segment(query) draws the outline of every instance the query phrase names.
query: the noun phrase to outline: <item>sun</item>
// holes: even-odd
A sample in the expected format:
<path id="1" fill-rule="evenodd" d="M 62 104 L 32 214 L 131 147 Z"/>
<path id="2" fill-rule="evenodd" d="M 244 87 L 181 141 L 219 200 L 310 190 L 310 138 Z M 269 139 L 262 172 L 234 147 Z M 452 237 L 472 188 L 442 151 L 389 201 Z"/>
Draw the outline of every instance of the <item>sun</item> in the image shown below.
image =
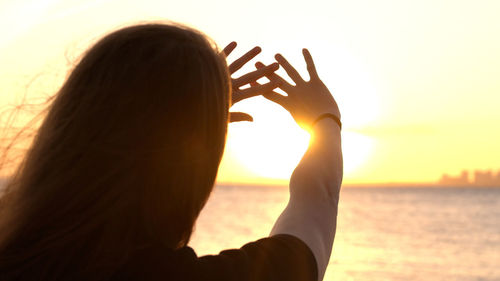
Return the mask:
<path id="1" fill-rule="evenodd" d="M 254 116 L 254 122 L 250 123 L 246 122 L 231 124 L 229 130 L 226 151 L 230 158 L 255 176 L 271 180 L 288 180 L 307 149 L 310 141 L 310 134 L 299 127 L 285 110 L 261 98 L 248 101 L 245 107 L 237 107 L 236 110 L 244 110 Z M 347 177 L 356 172 L 357 168 L 363 165 L 370 156 L 373 146 L 373 139 L 357 133 L 347 131 L 342 133 L 342 148 L 344 160 L 344 173 Z M 222 174 L 232 173 L 231 169 L 239 165 L 224 165 L 226 171 L 222 171 Z"/>
<path id="2" fill-rule="evenodd" d="M 229 152 L 234 156 L 235 160 L 239 162 L 252 173 L 260 177 L 275 179 L 288 179 L 308 147 L 310 135 L 299 127 L 285 110 L 267 101 L 256 99 L 245 106 L 246 112 L 251 112 L 254 118 L 254 122 L 250 123 L 232 124 L 229 130 L 229 135 L 227 144 Z"/>

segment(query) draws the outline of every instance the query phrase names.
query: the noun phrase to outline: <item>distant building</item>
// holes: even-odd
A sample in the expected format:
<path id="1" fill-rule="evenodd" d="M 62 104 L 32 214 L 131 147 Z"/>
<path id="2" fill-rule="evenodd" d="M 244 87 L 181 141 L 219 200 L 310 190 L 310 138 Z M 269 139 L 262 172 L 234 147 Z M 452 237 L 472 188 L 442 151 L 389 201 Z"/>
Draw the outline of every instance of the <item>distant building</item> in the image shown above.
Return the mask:
<path id="1" fill-rule="evenodd" d="M 473 184 L 476 186 L 491 187 L 500 187 L 500 172 L 499 170 L 496 174 L 490 170 L 484 171 L 480 171 L 476 170 L 474 174 L 474 180 Z"/>
<path id="2" fill-rule="evenodd" d="M 494 176 L 491 170 L 487 170 L 489 171 L 475 171 L 474 184 L 474 185 L 479 186 L 493 186 L 495 181 Z"/>
<path id="3" fill-rule="evenodd" d="M 451 176 L 447 174 L 443 174 L 441 178 L 438 183 L 439 185 L 446 186 L 466 186 L 489 187 L 500 187 L 500 169 L 495 173 L 491 170 L 481 171 L 483 170 L 478 170 L 474 171 L 474 175 L 473 179 L 469 179 L 469 172 L 465 170 L 458 176 Z"/>
<path id="4" fill-rule="evenodd" d="M 459 180 L 460 182 L 465 184 L 469 184 L 469 172 L 465 170 L 463 170 L 460 175 Z"/>
<path id="5" fill-rule="evenodd" d="M 439 182 L 440 185 L 449 186 L 461 186 L 470 185 L 469 176 L 469 172 L 465 170 L 463 171 L 462 171 L 460 175 L 456 177 L 450 176 L 444 173 Z"/>

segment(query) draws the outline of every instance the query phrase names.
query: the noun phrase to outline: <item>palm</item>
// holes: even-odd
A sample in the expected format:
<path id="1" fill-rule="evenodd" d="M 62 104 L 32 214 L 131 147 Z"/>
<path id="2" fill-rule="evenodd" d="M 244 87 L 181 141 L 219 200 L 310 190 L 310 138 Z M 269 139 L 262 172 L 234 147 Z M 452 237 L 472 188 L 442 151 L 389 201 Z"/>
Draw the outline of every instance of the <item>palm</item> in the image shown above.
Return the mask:
<path id="1" fill-rule="evenodd" d="M 335 116 L 340 120 L 340 112 L 337 103 L 326 86 L 320 79 L 318 75 L 311 56 L 308 50 L 304 48 L 303 52 L 310 78 L 310 81 L 305 81 L 296 70 L 289 63 L 284 57 L 278 54 L 274 57 L 293 81 L 295 85 L 290 84 L 277 74 L 273 73 L 267 76 L 268 79 L 278 84 L 281 90 L 286 91 L 287 97 L 271 90 L 263 94 L 264 97 L 279 104 L 284 108 L 290 112 L 292 116 L 298 123 L 306 128 L 313 124 L 316 119 L 323 114 L 331 114 Z M 267 66 L 259 62 L 256 65 L 257 69 L 263 69 Z M 259 85 L 255 82 L 251 82 L 256 86 Z"/>

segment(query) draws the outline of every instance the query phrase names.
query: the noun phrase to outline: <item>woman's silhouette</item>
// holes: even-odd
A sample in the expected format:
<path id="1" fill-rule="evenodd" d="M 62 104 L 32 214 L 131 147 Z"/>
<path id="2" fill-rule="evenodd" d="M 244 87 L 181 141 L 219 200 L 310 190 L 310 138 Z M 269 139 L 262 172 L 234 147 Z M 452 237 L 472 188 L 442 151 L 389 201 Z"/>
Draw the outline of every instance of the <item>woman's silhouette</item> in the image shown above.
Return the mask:
<path id="1" fill-rule="evenodd" d="M 231 75 L 259 53 L 260 49 L 256 47 L 227 67 L 225 58 L 237 45 L 231 42 L 221 53 L 202 33 L 179 25 L 148 24 L 124 28 L 106 36 L 85 53 L 55 97 L 29 151 L 7 185 L 0 207 L 0 280 L 311 280 L 322 279 L 330 254 L 334 237 L 339 190 L 342 178 L 342 160 L 340 146 L 340 115 L 335 101 L 318 77 L 310 54 L 304 49 L 304 56 L 312 79 L 306 83 L 282 56 L 276 55 L 277 63 L 266 66 L 258 62 L 256 70 L 233 80 Z M 195 222 L 212 190 L 224 148 L 228 121 L 252 120 L 246 113 L 229 113 L 230 106 L 238 101 L 259 94 L 281 105 L 301 124 L 310 127 L 314 135 L 309 148 L 291 178 L 289 204 L 276 223 L 269 237 L 247 244 L 240 249 L 223 251 L 219 255 L 199 257 L 187 245 Z M 280 64 L 297 85 L 291 85 L 274 73 Z M 289 95 L 283 96 L 272 90 L 278 86 Z M 255 81 L 265 76 L 271 81 L 262 85 Z M 252 87 L 239 89 L 249 83 Z"/>

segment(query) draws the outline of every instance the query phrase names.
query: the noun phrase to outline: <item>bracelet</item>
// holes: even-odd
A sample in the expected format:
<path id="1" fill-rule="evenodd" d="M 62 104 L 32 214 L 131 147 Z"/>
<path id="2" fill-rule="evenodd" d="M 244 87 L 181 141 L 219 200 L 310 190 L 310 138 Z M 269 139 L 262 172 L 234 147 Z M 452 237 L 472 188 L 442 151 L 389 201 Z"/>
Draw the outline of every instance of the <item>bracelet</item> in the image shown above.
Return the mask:
<path id="1" fill-rule="evenodd" d="M 328 118 L 332 118 L 338 125 L 341 130 L 342 128 L 342 124 L 339 118 L 335 115 L 331 113 L 326 113 L 322 114 L 317 118 L 313 122 L 310 127 L 313 128 L 315 124 L 322 120 L 323 119 Z"/>

